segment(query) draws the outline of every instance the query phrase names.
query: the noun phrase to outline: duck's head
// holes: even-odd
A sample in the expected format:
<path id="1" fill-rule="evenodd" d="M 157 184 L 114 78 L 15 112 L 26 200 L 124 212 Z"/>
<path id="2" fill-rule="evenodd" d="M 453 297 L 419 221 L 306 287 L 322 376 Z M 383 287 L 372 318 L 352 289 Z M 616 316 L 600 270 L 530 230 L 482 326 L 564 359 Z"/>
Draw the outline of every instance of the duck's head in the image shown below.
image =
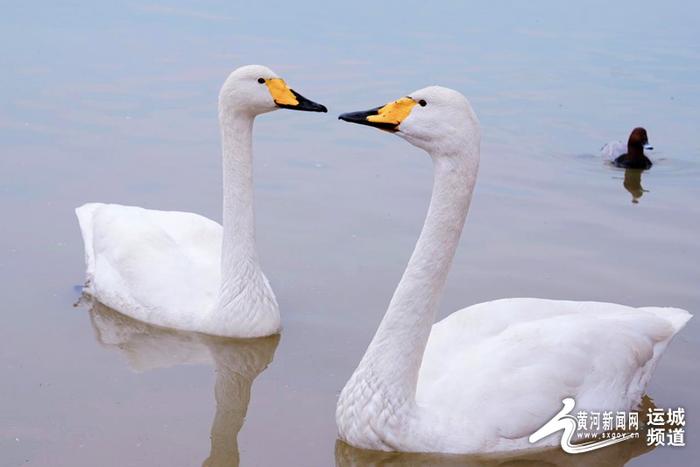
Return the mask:
<path id="1" fill-rule="evenodd" d="M 653 146 L 649 144 L 647 132 L 644 127 L 638 127 L 633 129 L 628 140 L 628 153 L 633 153 L 635 149 L 639 152 L 643 152 L 643 150 L 653 150 Z"/>
<path id="2" fill-rule="evenodd" d="M 365 111 L 351 112 L 340 115 L 339 119 L 349 122 L 371 126 L 396 134 L 414 145 L 423 149 L 432 155 L 447 155 L 461 153 L 466 146 L 479 145 L 480 139 L 479 122 L 469 102 L 461 93 L 448 88 L 437 86 L 431 86 L 416 91 L 391 103 Z"/>
<path id="3" fill-rule="evenodd" d="M 238 68 L 230 74 L 221 89 L 219 96 L 219 109 L 226 111 L 235 111 L 255 116 L 282 108 L 294 110 L 321 112 L 327 112 L 326 107 L 304 97 L 288 87 L 284 80 L 267 67 L 259 65 L 249 65 Z"/>

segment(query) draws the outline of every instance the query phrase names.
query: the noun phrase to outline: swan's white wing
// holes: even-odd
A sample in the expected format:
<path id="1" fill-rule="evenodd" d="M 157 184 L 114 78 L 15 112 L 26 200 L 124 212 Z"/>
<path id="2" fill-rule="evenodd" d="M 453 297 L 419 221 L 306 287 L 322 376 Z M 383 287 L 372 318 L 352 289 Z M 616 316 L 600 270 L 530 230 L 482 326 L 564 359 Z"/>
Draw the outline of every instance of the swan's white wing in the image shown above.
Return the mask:
<path id="1" fill-rule="evenodd" d="M 562 301 L 539 299 L 504 299 L 475 305 L 456 312 L 433 326 L 421 368 L 417 392 L 418 403 L 440 423 L 454 427 L 445 441 L 448 445 L 463 444 L 484 451 L 530 447 L 526 438 L 559 411 L 563 397 L 574 396 L 577 410 L 630 410 L 638 404 L 657 361 L 674 335 L 691 316 L 687 311 L 670 308 L 635 308 L 607 303 Z"/>
<path id="2" fill-rule="evenodd" d="M 627 145 L 619 141 L 613 141 L 604 145 L 601 149 L 601 155 L 604 160 L 610 161 L 614 160 L 621 155 L 627 152 Z"/>
<path id="3" fill-rule="evenodd" d="M 186 330 L 195 330 L 202 317 L 212 309 L 217 296 L 220 279 L 220 263 L 222 230 L 219 224 L 196 214 L 161 211 L 111 204 L 90 203 L 76 209 L 84 241 L 87 271 L 87 292 L 106 305 L 122 313 L 147 323 Z"/>

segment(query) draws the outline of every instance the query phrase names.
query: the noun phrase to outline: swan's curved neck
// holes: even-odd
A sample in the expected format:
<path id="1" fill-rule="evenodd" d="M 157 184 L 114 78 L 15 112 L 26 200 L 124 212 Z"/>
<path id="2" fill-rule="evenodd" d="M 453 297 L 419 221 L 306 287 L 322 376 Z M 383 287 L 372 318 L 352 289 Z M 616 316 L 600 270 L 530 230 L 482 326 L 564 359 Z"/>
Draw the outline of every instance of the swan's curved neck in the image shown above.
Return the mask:
<path id="1" fill-rule="evenodd" d="M 452 155 L 433 154 L 434 168 L 434 183 L 430 205 L 424 225 L 414 251 L 382 321 L 359 367 L 367 366 L 377 388 L 391 395 L 396 403 L 414 402 L 417 382 L 424 351 L 431 329 L 442 292 L 461 234 L 466 217 L 477 175 L 479 159 L 478 143 L 463 148 L 464 154 Z"/>
<path id="2" fill-rule="evenodd" d="M 222 282 L 220 304 L 225 305 L 227 301 L 226 296 L 229 292 L 235 296 L 238 292 L 238 284 L 250 273 L 249 269 L 258 267 L 258 258 L 255 243 L 255 229 L 253 180 L 252 137 L 254 116 L 241 113 L 220 111 L 220 118 L 223 160 L 223 240 L 222 244 L 221 281 Z"/>
<path id="3" fill-rule="evenodd" d="M 220 288 L 216 304 L 207 317 L 205 331 L 214 334 L 242 337 L 258 337 L 271 335 L 279 331 L 280 323 L 278 305 L 269 283 L 260 267 L 255 242 L 255 228 L 253 182 L 252 138 L 254 115 L 220 107 L 219 114 L 223 151 L 223 229 Z"/>
<path id="4" fill-rule="evenodd" d="M 252 135 L 254 118 L 245 114 L 231 113 L 226 114 L 222 113 L 220 117 L 222 140 L 223 164 L 223 196 L 224 256 L 256 256 L 253 199 Z"/>

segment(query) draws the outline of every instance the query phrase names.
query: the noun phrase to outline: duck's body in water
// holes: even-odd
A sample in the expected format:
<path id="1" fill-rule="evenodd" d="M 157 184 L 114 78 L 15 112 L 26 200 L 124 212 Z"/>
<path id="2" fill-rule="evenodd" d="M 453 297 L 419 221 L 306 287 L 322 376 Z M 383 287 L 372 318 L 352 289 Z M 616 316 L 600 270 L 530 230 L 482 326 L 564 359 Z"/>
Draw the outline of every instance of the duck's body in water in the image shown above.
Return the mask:
<path id="1" fill-rule="evenodd" d="M 647 133 L 644 128 L 639 127 L 634 129 L 630 135 L 627 145 L 627 152 L 616 157 L 612 162 L 616 167 L 628 169 L 639 169 L 646 170 L 651 168 L 653 164 L 651 160 L 644 154 L 644 148 L 652 148 L 649 146 Z"/>

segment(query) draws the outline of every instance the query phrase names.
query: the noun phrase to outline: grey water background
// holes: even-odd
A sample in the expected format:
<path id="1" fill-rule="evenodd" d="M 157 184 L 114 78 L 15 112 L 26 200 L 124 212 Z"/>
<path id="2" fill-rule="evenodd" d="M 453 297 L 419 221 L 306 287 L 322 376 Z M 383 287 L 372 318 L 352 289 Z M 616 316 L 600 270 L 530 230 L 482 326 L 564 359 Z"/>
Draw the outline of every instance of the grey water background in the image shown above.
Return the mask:
<path id="1" fill-rule="evenodd" d="M 100 201 L 195 212 L 220 220 L 221 173 L 216 108 L 218 88 L 231 70 L 248 62 L 269 65 L 301 94 L 329 106 L 328 115 L 281 111 L 258 118 L 255 130 L 255 179 L 259 252 L 282 307 L 284 330 L 272 363 L 254 382 L 245 423 L 238 436 L 241 465 L 335 465 L 335 400 L 374 332 L 414 245 L 429 199 L 431 176 L 429 157 L 395 137 L 335 120 L 340 112 L 378 106 L 431 83 L 454 87 L 469 97 L 482 123 L 482 162 L 475 197 L 441 307 L 440 317 L 472 303 L 504 297 L 527 296 L 609 301 L 633 305 L 667 305 L 699 310 L 700 150 L 698 127 L 700 108 L 700 7 L 694 2 L 384 2 L 66 2 L 3 2 L 0 18 L 0 162 L 0 466 L 199 465 L 210 455 L 210 431 L 216 408 L 212 365 L 165 365 L 138 373 L 129 368 L 130 348 L 100 344 L 86 308 L 74 308 L 84 276 L 83 247 L 72 209 L 87 201 Z M 648 389 L 660 407 L 686 407 L 688 423 L 685 448 L 658 448 L 629 462 L 629 466 L 693 465 L 700 454 L 698 376 L 700 325 L 693 319 L 668 349 Z M 656 166 L 640 178 L 645 191 L 636 204 L 623 185 L 624 172 L 603 165 L 596 153 L 606 141 L 625 138 L 637 124 L 648 128 Z"/>

